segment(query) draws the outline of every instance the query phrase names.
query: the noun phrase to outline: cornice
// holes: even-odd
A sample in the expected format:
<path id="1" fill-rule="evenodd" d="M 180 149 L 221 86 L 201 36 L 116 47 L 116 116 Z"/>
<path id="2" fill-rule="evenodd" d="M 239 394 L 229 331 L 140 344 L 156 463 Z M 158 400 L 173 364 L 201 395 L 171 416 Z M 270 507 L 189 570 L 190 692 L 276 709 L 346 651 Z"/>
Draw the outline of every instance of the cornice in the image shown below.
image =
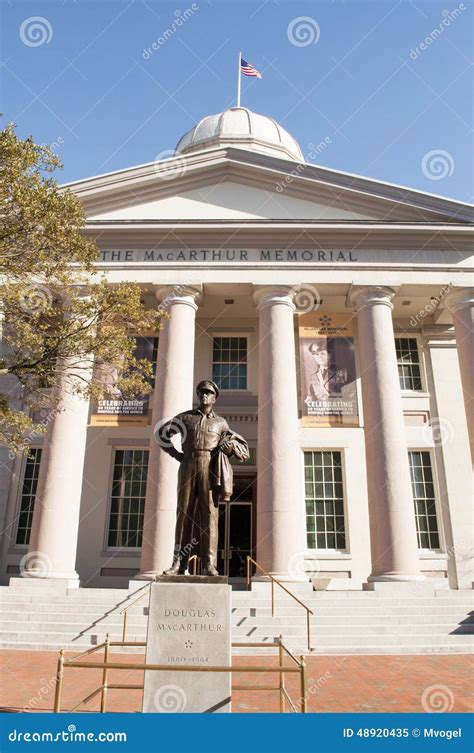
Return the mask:
<path id="1" fill-rule="evenodd" d="M 430 325 L 422 326 L 421 333 L 426 343 L 429 348 L 452 348 L 456 347 L 456 342 L 454 329 L 451 324 L 446 324 L 444 325 Z"/>
<path id="2" fill-rule="evenodd" d="M 434 250 L 446 250 L 459 252 L 459 262 L 467 264 L 468 257 L 472 255 L 473 241 L 473 228 L 463 225 L 357 222 L 321 222 L 309 220 L 287 221 L 261 221 L 247 220 L 158 222 L 125 221 L 89 221 L 83 230 L 86 235 L 95 239 L 101 247 L 194 247 L 250 247 L 344 249 L 356 251 L 360 248 L 371 249 L 401 250 L 408 248 L 413 251 Z"/>

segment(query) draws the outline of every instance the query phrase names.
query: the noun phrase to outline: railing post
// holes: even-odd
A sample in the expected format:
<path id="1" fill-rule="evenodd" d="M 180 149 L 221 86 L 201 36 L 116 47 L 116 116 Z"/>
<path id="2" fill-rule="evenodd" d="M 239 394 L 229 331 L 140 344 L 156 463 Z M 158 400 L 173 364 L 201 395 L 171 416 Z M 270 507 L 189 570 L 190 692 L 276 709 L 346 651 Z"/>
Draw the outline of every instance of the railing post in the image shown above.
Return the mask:
<path id="1" fill-rule="evenodd" d="M 100 713 L 105 713 L 106 709 L 107 687 L 108 668 L 104 666 L 102 676 L 102 689 L 101 694 Z M 107 633 L 105 638 L 104 661 L 105 664 L 108 664 L 110 641 L 109 634 Z"/>
<path id="2" fill-rule="evenodd" d="M 272 577 L 271 579 L 271 589 L 272 609 L 272 617 L 276 616 L 275 615 L 275 606 L 274 587 L 274 581 Z"/>
<path id="3" fill-rule="evenodd" d="M 55 693 L 54 706 L 54 713 L 60 712 L 61 698 L 64 668 L 64 649 L 62 649 L 59 654 L 57 666 L 56 681 Z"/>
<path id="4" fill-rule="evenodd" d="M 307 609 L 307 642 L 308 650 L 311 651 L 311 623 L 310 618 L 311 616 L 309 611 Z"/>
<path id="5" fill-rule="evenodd" d="M 126 632 L 127 624 L 128 612 L 126 608 L 123 613 L 123 619 L 122 638 L 122 642 L 126 642 Z"/>
<path id="6" fill-rule="evenodd" d="M 284 694 L 285 684 L 284 671 L 282 671 L 284 654 L 282 642 L 283 644 L 282 634 L 279 637 L 279 664 L 280 668 L 279 677 L 280 704 L 280 713 L 285 713 L 285 699 Z"/>
<path id="7" fill-rule="evenodd" d="M 306 669 L 306 665 L 305 661 L 304 656 L 300 656 L 301 664 L 300 685 L 301 689 L 302 709 L 302 713 L 307 713 L 307 690 Z"/>
<path id="8" fill-rule="evenodd" d="M 247 586 L 247 590 L 250 590 L 250 558 L 251 557 L 247 556 L 246 564 L 246 568 Z"/>

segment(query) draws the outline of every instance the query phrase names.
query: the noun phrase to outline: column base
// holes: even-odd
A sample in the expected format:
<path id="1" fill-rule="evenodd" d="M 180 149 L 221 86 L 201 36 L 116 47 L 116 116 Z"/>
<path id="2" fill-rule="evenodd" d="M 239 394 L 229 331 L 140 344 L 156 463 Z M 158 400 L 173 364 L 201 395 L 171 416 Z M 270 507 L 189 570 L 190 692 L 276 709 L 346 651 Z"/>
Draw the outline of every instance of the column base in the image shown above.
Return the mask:
<path id="1" fill-rule="evenodd" d="M 144 571 L 146 572 L 141 572 L 137 573 L 134 579 L 134 580 L 139 581 L 154 581 L 158 578 L 157 577 L 163 574 L 162 572 L 154 571 Z"/>
<path id="2" fill-rule="evenodd" d="M 420 573 L 408 573 L 394 571 L 378 574 L 372 574 L 368 576 L 367 581 L 369 583 L 397 583 L 426 581 L 426 576 Z"/>
<path id="3" fill-rule="evenodd" d="M 349 591 L 358 592 L 362 591 L 363 584 L 361 580 L 356 580 L 351 578 L 333 577 L 324 577 L 318 576 L 311 579 L 315 591 L 321 591 L 344 592 Z"/>
<path id="4" fill-rule="evenodd" d="M 391 596 L 395 595 L 419 596 L 423 595 L 430 596 L 435 596 L 435 584 L 431 582 L 423 576 L 416 579 L 399 581 L 391 580 L 376 580 L 367 582 L 362 584 L 362 590 L 376 593 L 379 595 Z"/>
<path id="5" fill-rule="evenodd" d="M 47 577 L 31 576 L 25 574 L 21 577 L 11 577 L 9 583 L 9 587 L 17 589 L 30 588 L 41 590 L 46 589 L 50 591 L 55 591 L 59 593 L 66 593 L 70 589 L 76 589 L 80 587 L 80 581 L 77 573 L 69 577 L 55 576 L 51 575 Z"/>

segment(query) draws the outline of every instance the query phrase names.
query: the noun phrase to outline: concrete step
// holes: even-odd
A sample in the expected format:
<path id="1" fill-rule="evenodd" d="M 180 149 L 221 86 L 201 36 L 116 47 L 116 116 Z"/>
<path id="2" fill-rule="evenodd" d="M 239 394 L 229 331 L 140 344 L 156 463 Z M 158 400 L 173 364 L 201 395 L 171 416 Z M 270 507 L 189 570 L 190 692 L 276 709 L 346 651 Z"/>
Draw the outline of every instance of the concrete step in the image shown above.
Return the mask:
<path id="1" fill-rule="evenodd" d="M 355 635 L 359 631 L 378 633 L 392 631 L 398 633 L 414 630 L 422 630 L 439 633 L 460 629 L 474 633 L 474 619 L 461 616 L 457 619 L 435 616 L 426 621 L 417 617 L 406 621 L 379 618 L 375 620 L 360 619 L 355 622 L 345 620 L 343 625 L 332 617 L 318 616 L 312 619 L 311 625 L 314 630 L 328 630 L 349 632 Z M 5 619 L 0 620 L 0 632 L 21 626 L 22 629 L 35 630 L 42 632 L 48 631 L 53 627 L 59 630 L 86 630 L 93 631 L 99 629 L 122 629 L 123 621 L 119 616 L 100 617 L 96 620 L 87 620 L 81 615 L 73 615 L 65 621 L 63 614 L 52 614 L 40 615 L 36 614 L 20 615 L 12 613 Z M 273 630 L 284 631 L 295 628 L 306 629 L 306 618 L 290 616 L 270 618 L 258 614 L 254 617 L 243 617 L 237 620 L 232 620 L 232 630 L 237 631 L 257 627 L 267 627 Z M 127 625 L 146 630 L 148 619 L 145 615 L 129 615 Z"/>
<path id="2" fill-rule="evenodd" d="M 412 635 L 443 636 L 452 634 L 465 635 L 474 635 L 474 625 L 453 623 L 438 625 L 412 624 L 407 626 L 399 625 L 384 625 L 362 624 L 355 626 L 335 624 L 323 624 L 313 623 L 311 627 L 311 633 L 315 636 L 331 635 L 336 636 L 351 636 L 355 638 L 361 635 L 377 637 L 387 635 Z M 52 623 L 46 623 L 30 621 L 19 623 L 15 621 L 1 621 L 0 626 L 0 640 L 5 633 L 12 634 L 19 632 L 40 635 L 48 635 L 53 628 L 55 633 L 62 633 L 65 637 L 71 636 L 104 634 L 108 632 L 115 636 L 122 635 L 122 622 L 88 624 L 80 623 L 75 624 L 58 622 Z M 237 636 L 263 632 L 270 635 L 281 634 L 285 636 L 299 634 L 306 634 L 306 625 L 302 623 L 297 624 L 293 623 L 251 622 L 232 626 L 232 635 Z M 127 632 L 133 631 L 145 637 L 147 626 L 146 622 L 139 623 L 130 621 L 127 626 Z"/>
<path id="3" fill-rule="evenodd" d="M 18 625 L 20 622 L 37 623 L 46 623 L 53 624 L 67 621 L 69 625 L 82 624 L 92 624 L 98 622 L 105 624 L 122 624 L 123 620 L 121 615 L 117 612 L 105 616 L 99 613 L 95 616 L 82 613 L 75 613 L 66 615 L 62 612 L 33 612 L 25 613 L 12 612 L 7 614 L 2 614 L 0 620 L 0 626 L 8 622 L 16 622 Z M 148 617 L 142 613 L 135 613 L 129 612 L 128 617 L 128 624 L 132 623 L 147 625 Z"/>
<path id="4" fill-rule="evenodd" d="M 460 624 L 471 625 L 474 629 L 474 614 L 463 611 L 456 613 L 452 610 L 440 612 L 434 611 L 429 614 L 394 614 L 378 613 L 373 615 L 359 614 L 348 614 L 343 621 L 351 630 L 359 625 L 369 625 L 374 627 L 424 625 L 432 627 Z M 81 610 L 69 613 L 53 611 L 33 611 L 14 611 L 2 613 L 0 619 L 0 627 L 5 623 L 19 624 L 23 623 L 48 624 L 66 623 L 72 625 L 91 625 L 95 624 L 112 625 L 122 625 L 123 617 L 118 610 L 108 613 L 95 612 L 90 614 Z M 306 615 L 300 611 L 296 614 L 291 613 L 279 614 L 272 618 L 270 610 L 243 610 L 239 612 L 232 612 L 231 618 L 234 625 L 247 624 L 270 624 L 274 626 L 285 625 L 306 625 Z M 341 615 L 317 612 L 311 619 L 313 625 L 341 625 Z M 147 625 L 148 617 L 143 611 L 131 609 L 128 613 L 128 624 Z"/>
<path id="5" fill-rule="evenodd" d="M 23 614 L 37 613 L 46 614 L 46 613 L 76 615 L 76 614 L 91 615 L 119 614 L 128 604 L 93 605 L 89 604 L 80 605 L 67 603 L 67 604 L 46 603 L 38 604 L 26 604 L 13 602 L 7 605 L 5 604 L 0 604 L 0 615 L 5 615 L 11 613 L 16 613 L 20 612 Z M 144 614 L 145 605 L 141 605 L 131 606 L 128 613 L 139 613 Z"/>
<path id="6" fill-rule="evenodd" d="M 355 631 L 340 626 L 336 629 L 324 627 L 311 629 L 311 634 L 314 640 L 328 646 L 336 644 L 352 642 L 358 645 L 371 645 L 389 642 L 394 643 L 413 641 L 413 643 L 442 643 L 454 639 L 467 645 L 474 646 L 474 632 L 461 626 L 449 630 L 427 631 L 423 626 L 401 632 L 394 629 L 374 630 L 368 627 Z M 9 642 L 23 643 L 31 641 L 33 635 L 37 641 L 61 641 L 64 647 L 71 643 L 84 642 L 90 645 L 102 641 L 108 632 L 116 641 L 122 636 L 121 626 L 104 628 L 98 627 L 82 630 L 71 630 L 69 625 L 63 624 L 56 625 L 49 631 L 36 628 L 32 622 L 29 630 L 26 624 L 15 630 L 0 629 L 0 645 Z M 272 625 L 251 625 L 244 627 L 232 628 L 232 640 L 253 640 L 272 639 L 281 632 L 285 640 L 298 636 L 302 638 L 307 635 L 304 627 L 285 626 L 276 631 Z M 145 640 L 146 630 L 138 626 L 131 625 L 127 632 L 127 638 L 134 636 L 133 640 Z"/>
<path id="7" fill-rule="evenodd" d="M 43 642 L 35 641 L 36 642 L 26 641 L 21 644 L 15 642 L 7 643 L 9 642 L 2 643 L 1 648 L 6 649 L 37 651 L 50 651 L 56 654 L 64 648 L 64 643 L 47 641 Z M 144 647 L 114 647 L 114 653 L 125 653 L 130 654 L 134 653 L 143 654 L 145 650 Z M 85 645 L 75 644 L 67 648 L 68 652 L 78 653 L 89 648 L 90 644 Z M 97 657 L 103 658 L 103 652 L 98 652 Z"/>
<path id="8" fill-rule="evenodd" d="M 418 646 L 414 647 L 409 644 L 401 645 L 389 645 L 382 647 L 374 647 L 370 648 L 355 646 L 348 644 L 337 647 L 318 646 L 308 652 L 306 644 L 295 644 L 286 642 L 285 644 L 290 651 L 296 656 L 316 655 L 327 656 L 376 655 L 386 656 L 409 655 L 463 655 L 471 652 L 463 645 L 453 644 L 449 646 Z M 232 655 L 276 655 L 276 649 L 268 647 L 269 648 L 232 648 Z"/>
<path id="9" fill-rule="evenodd" d="M 84 604 L 99 605 L 116 605 L 119 603 L 125 603 L 129 597 L 125 596 L 122 598 L 106 597 L 102 598 L 88 595 L 74 598 L 66 595 L 55 595 L 49 594 L 45 595 L 41 595 L 36 592 L 29 593 L 15 592 L 12 590 L 9 594 L 4 593 L 0 595 L 0 604 L 19 603 L 28 604 L 26 603 L 38 604 L 42 603 L 47 599 L 48 603 L 61 604 L 74 604 L 77 606 Z M 142 600 L 146 603 L 146 597 Z"/>
<path id="10" fill-rule="evenodd" d="M 362 610 L 356 613 L 340 612 L 333 610 L 317 610 L 312 617 L 312 621 L 332 623 L 342 621 L 354 625 L 367 622 L 384 624 L 388 623 L 409 624 L 416 622 L 429 624 L 434 623 L 450 623 L 462 620 L 469 620 L 474 622 L 474 613 L 463 609 L 457 610 L 443 608 L 443 610 L 432 610 L 421 612 L 416 610 L 404 611 L 383 612 L 379 610 L 369 612 Z M 271 617 L 271 610 L 255 609 L 241 609 L 232 612 L 232 620 L 237 622 L 243 619 L 271 619 L 276 622 L 288 620 L 306 622 L 306 613 L 301 610 L 296 613 L 286 610 L 278 610 L 274 618 Z"/>
<path id="11" fill-rule="evenodd" d="M 466 595 L 456 598 L 440 596 L 432 597 L 390 597 L 380 598 L 369 594 L 364 598 L 355 600 L 350 598 L 344 599 L 323 598 L 319 599 L 311 598 L 302 600 L 304 604 L 310 608 L 315 608 L 323 606 L 329 606 L 347 609 L 357 609 L 370 606 L 377 608 L 382 608 L 386 606 L 424 606 L 434 604 L 438 606 L 455 606 L 459 604 L 474 606 L 474 597 Z M 236 606 L 248 605 L 266 607 L 271 606 L 271 598 L 266 598 L 247 596 L 247 598 L 233 594 L 232 605 Z M 276 600 L 277 606 L 288 604 L 299 606 L 289 597 Z"/>
<path id="12" fill-rule="evenodd" d="M 312 641 L 318 654 L 391 653 L 471 653 L 474 646 L 474 613 L 472 592 L 441 591 L 435 596 L 409 596 L 398 594 L 389 597 L 370 592 L 314 592 L 303 600 L 315 612 L 312 621 Z M 45 589 L 0 588 L 0 648 L 21 648 L 33 650 L 83 650 L 103 641 L 107 632 L 117 641 L 121 638 L 123 619 L 121 610 L 134 602 L 140 592 L 130 593 L 124 589 L 75 589 L 66 594 L 52 594 Z M 259 592 L 234 591 L 232 595 L 232 637 L 234 642 L 265 642 L 271 647 L 277 635 L 282 634 L 286 643 L 299 652 L 306 652 L 306 614 L 304 609 L 284 593 L 276 602 L 276 616 L 272 619 L 270 597 Z M 145 641 L 147 625 L 147 595 L 141 601 L 129 607 L 127 640 Z M 258 653 L 263 649 L 252 647 L 245 649 L 234 649 L 234 653 Z"/>
<path id="13" fill-rule="evenodd" d="M 314 610 L 322 607 L 349 610 L 353 609 L 370 608 L 380 609 L 406 607 L 417 609 L 429 606 L 439 607 L 444 606 L 452 608 L 462 606 L 474 609 L 474 599 L 464 594 L 460 597 L 406 598 L 374 598 L 370 593 L 360 600 L 328 598 L 320 599 L 313 598 L 304 600 L 305 605 Z M 44 604 L 54 604 L 75 607 L 91 606 L 104 607 L 125 606 L 134 600 L 134 595 L 128 596 L 127 592 L 123 592 L 123 598 L 91 596 L 89 593 L 80 595 L 44 595 L 34 592 L 28 594 L 11 589 L 8 593 L 0 593 L 0 605 L 5 607 L 11 604 L 34 604 L 37 608 Z M 232 597 L 232 608 L 250 607 L 257 608 L 269 608 L 271 603 L 269 598 L 258 598 L 246 593 L 244 598 L 240 592 L 235 592 Z M 304 609 L 288 597 L 276 600 L 276 608 L 285 608 Z M 147 604 L 147 597 L 138 603 L 142 606 Z"/>
<path id="14" fill-rule="evenodd" d="M 127 588 L 89 588 L 70 588 L 67 592 L 67 596 L 73 598 L 77 597 L 82 598 L 83 595 L 94 595 L 100 597 L 111 597 L 118 598 L 123 595 L 127 596 L 129 592 Z M 22 580 L 20 587 L 16 585 L 6 586 L 0 586 L 0 594 L 15 592 L 22 593 L 26 592 L 31 593 L 57 593 L 56 589 L 34 582 L 30 586 Z"/>
<path id="15" fill-rule="evenodd" d="M 434 636 L 426 635 L 404 635 L 400 636 L 390 635 L 376 637 L 364 635 L 353 636 L 348 634 L 339 636 L 328 634 L 318 636 L 312 635 L 312 645 L 320 647 L 321 649 L 344 646 L 349 647 L 350 645 L 366 649 L 385 648 L 389 646 L 408 645 L 419 648 L 438 648 L 449 647 L 452 643 L 464 648 L 464 652 L 472 651 L 474 644 L 474 636 L 452 635 Z M 235 637 L 236 641 L 240 640 L 248 642 L 274 641 L 274 636 L 264 633 L 255 632 L 250 635 Z M 294 634 L 284 635 L 284 644 L 306 646 L 306 633 Z M 356 636 L 358 641 L 353 641 Z"/>
<path id="16" fill-rule="evenodd" d="M 473 626 L 454 625 L 429 627 L 425 625 L 412 625 L 407 629 L 402 629 L 398 626 L 382 626 L 362 625 L 355 627 L 337 625 L 313 625 L 311 629 L 311 635 L 325 640 L 327 636 L 337 638 L 342 636 L 357 639 L 361 637 L 376 639 L 388 636 L 425 636 L 429 638 L 437 639 L 454 634 L 459 635 L 474 636 Z M 251 624 L 247 625 L 234 626 L 232 630 L 232 636 L 261 634 L 260 633 L 275 635 L 274 627 L 270 625 L 260 625 Z M 306 628 L 302 625 L 297 626 L 288 624 L 278 626 L 278 630 L 283 636 L 306 635 Z"/>

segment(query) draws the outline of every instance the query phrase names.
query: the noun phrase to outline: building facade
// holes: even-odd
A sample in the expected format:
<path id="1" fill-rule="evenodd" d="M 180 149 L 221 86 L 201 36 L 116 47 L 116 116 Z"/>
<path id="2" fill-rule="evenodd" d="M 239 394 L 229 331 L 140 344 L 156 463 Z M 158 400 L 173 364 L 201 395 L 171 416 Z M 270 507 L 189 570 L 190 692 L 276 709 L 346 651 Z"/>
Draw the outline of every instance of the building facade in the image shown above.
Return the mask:
<path id="1" fill-rule="evenodd" d="M 96 239 L 101 253 L 96 267 L 113 284 L 126 280 L 140 284 L 147 307 L 161 306 L 169 315 L 160 333 L 146 332 L 137 341 L 137 351 L 157 364 L 154 389 L 149 398 L 129 401 L 119 394 L 95 406 L 68 395 L 64 410 L 50 421 L 44 438 L 32 437 L 30 457 L 4 457 L 1 476 L 4 530 L 1 569 L 4 584 L 14 575 L 40 575 L 51 582 L 94 587 L 124 587 L 134 577 L 149 578 L 170 566 L 176 513 L 177 463 L 160 449 L 153 430 L 157 423 L 192 407 L 196 382 L 211 377 L 222 389 L 216 411 L 250 443 L 250 461 L 234 468 L 235 490 L 231 502 L 220 506 L 218 569 L 235 581 L 244 577 L 248 554 L 266 570 L 290 582 L 311 578 L 316 589 L 361 589 L 366 583 L 434 582 L 453 589 L 472 587 L 472 538 L 473 348 L 472 207 L 459 202 L 306 163 L 297 142 L 273 120 L 238 107 L 204 119 L 179 141 L 173 158 L 79 181 L 68 186 L 83 202 L 87 217 L 86 234 Z"/>

